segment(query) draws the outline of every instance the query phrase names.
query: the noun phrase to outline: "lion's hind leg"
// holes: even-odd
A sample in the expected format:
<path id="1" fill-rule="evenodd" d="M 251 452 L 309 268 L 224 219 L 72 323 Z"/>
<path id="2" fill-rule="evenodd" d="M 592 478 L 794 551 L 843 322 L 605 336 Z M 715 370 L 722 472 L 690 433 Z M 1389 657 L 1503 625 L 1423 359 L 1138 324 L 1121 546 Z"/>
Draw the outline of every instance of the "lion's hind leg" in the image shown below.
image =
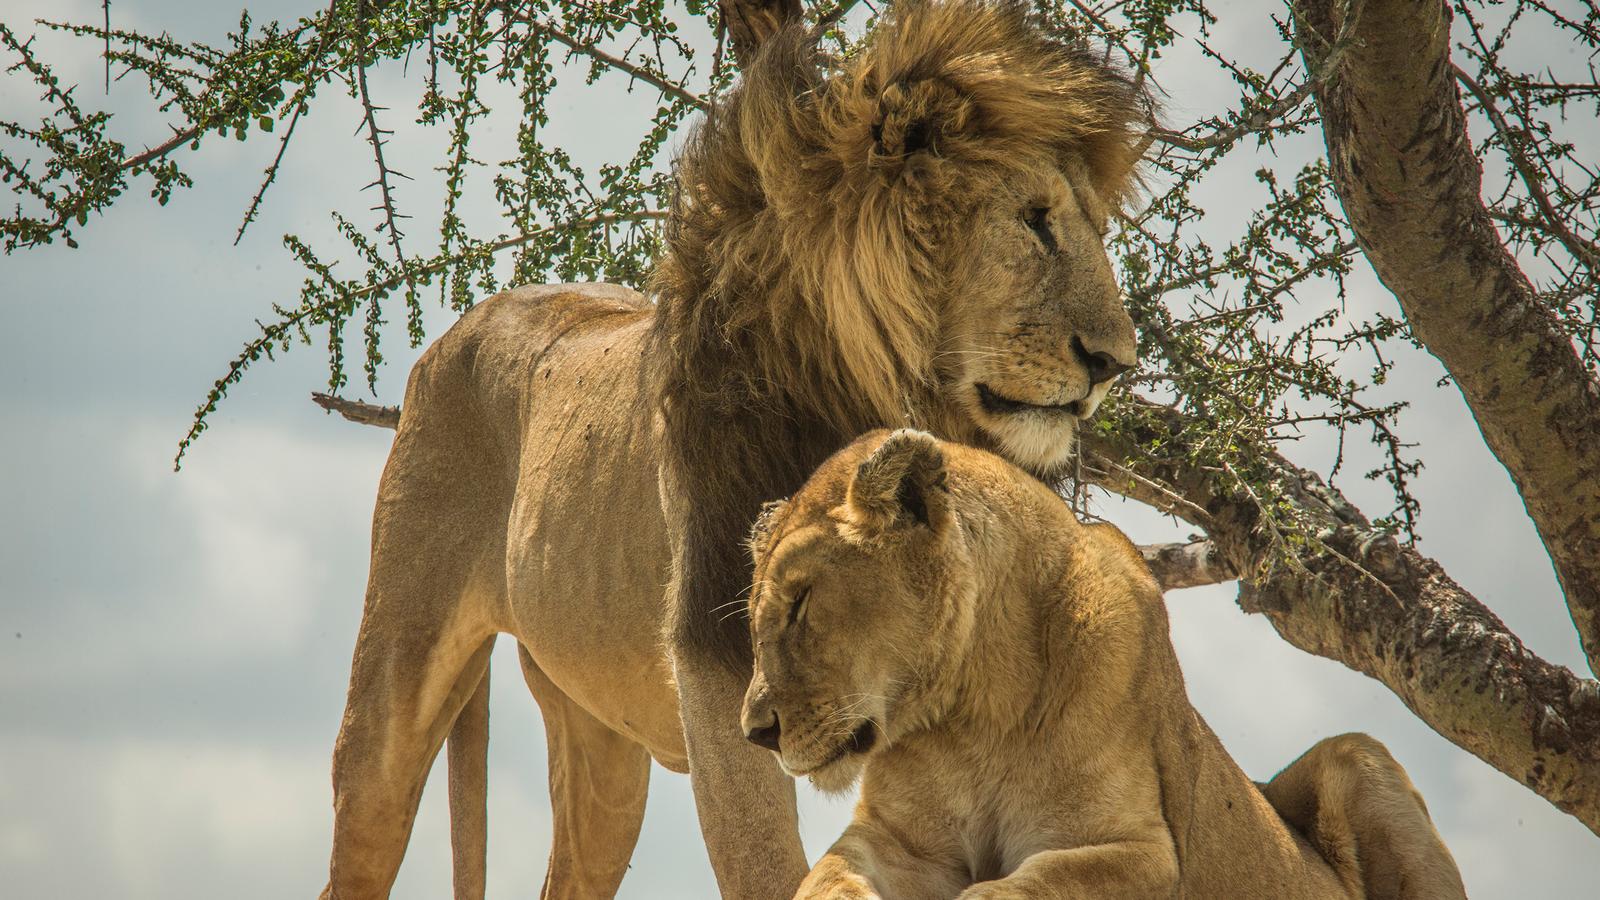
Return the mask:
<path id="1" fill-rule="evenodd" d="M 454 900 L 483 900 L 485 895 L 487 832 L 487 763 L 490 678 L 487 664 L 477 687 L 458 715 L 447 740 L 448 783 Z"/>
<path id="2" fill-rule="evenodd" d="M 1371 900 L 1461 900 L 1466 894 L 1457 866 L 1432 823 L 1423 800 L 1405 772 L 1380 742 L 1364 734 L 1346 734 L 1321 741 L 1261 788 L 1268 801 L 1288 823 L 1301 831 L 1329 862 L 1354 895 Z"/>
<path id="3" fill-rule="evenodd" d="M 334 832 L 327 897 L 350 900 L 387 897 L 405 852 L 428 770 L 464 707 L 481 690 L 505 601 L 504 553 L 507 491 L 496 480 L 505 478 L 484 438 L 484 429 L 461 411 L 474 409 L 461 369 L 460 341 L 446 335 L 413 368 L 400 426 L 380 483 L 373 522 L 371 564 L 362 621 L 356 643 L 345 710 L 333 756 Z"/>
<path id="4" fill-rule="evenodd" d="M 494 643 L 491 635 L 473 646 L 443 644 L 431 648 L 414 644 L 400 646 L 364 626 L 358 647 L 346 709 L 334 755 L 333 773 L 335 820 L 329 885 L 323 897 L 350 900 L 387 897 L 405 852 L 428 770 L 458 714 L 480 684 Z"/>
<path id="5" fill-rule="evenodd" d="M 538 702 L 546 728 L 553 839 L 546 877 L 541 896 L 545 900 L 564 900 L 568 898 L 604 898 L 614 896 L 626 871 L 643 822 L 652 759 L 642 745 L 599 722 L 552 683 L 525 649 L 519 645 L 519 656 L 527 685 Z"/>

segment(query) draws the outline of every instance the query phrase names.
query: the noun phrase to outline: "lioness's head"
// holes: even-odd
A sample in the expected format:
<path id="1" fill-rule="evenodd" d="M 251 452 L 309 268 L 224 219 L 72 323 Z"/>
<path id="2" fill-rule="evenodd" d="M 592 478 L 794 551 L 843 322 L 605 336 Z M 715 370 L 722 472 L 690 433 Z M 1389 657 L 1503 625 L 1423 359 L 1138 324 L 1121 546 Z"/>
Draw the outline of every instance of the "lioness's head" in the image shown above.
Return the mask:
<path id="1" fill-rule="evenodd" d="M 827 461 L 791 500 L 771 505 L 753 531 L 754 583 L 749 602 L 755 666 L 741 716 L 748 739 L 775 752 L 790 775 L 806 775 L 823 790 L 848 789 L 870 754 L 938 715 L 949 696 L 939 680 L 953 657 L 964 653 L 972 631 L 972 596 L 980 580 L 968 539 L 954 513 L 946 452 L 978 455 L 915 430 L 870 433 Z"/>
<path id="2" fill-rule="evenodd" d="M 679 191 L 655 283 L 684 383 L 683 390 L 764 392 L 852 435 L 873 424 L 907 423 L 992 449 L 1037 474 L 1055 471 L 1071 456 L 1077 424 L 1095 411 L 1116 375 L 1135 363 L 1135 334 L 1104 247 L 1109 221 L 1134 181 L 1141 101 L 1131 84 L 1075 38 L 1050 31 L 1016 0 L 901 0 L 856 53 L 839 62 L 820 57 L 800 26 L 770 40 L 743 79 L 696 130 L 677 164 Z M 731 349 L 753 372 L 719 361 Z"/>

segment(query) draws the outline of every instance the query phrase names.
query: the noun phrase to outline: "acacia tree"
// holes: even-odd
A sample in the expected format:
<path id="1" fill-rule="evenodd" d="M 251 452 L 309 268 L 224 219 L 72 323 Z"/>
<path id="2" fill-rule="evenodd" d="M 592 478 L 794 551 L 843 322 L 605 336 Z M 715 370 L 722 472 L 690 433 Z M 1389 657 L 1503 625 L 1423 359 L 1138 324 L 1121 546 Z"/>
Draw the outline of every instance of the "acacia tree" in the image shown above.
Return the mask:
<path id="1" fill-rule="evenodd" d="M 1148 203 L 1120 218 L 1110 240 L 1141 337 L 1141 365 L 1090 432 L 1077 479 L 1185 519 L 1205 534 L 1194 543 L 1146 548 L 1168 588 L 1240 578 L 1240 606 L 1266 616 L 1284 640 L 1380 680 L 1431 727 L 1600 833 L 1600 684 L 1537 657 L 1485 606 L 1415 548 L 1421 510 L 1409 487 L 1420 465 L 1404 436 L 1403 401 L 1378 401 L 1396 342 L 1416 344 L 1439 358 L 1516 487 L 1552 561 L 1591 670 L 1600 662 L 1600 389 L 1596 289 L 1600 266 L 1600 181 L 1567 116 L 1600 116 L 1600 8 L 1591 0 L 1559 7 L 1543 0 L 1294 0 L 1271 18 L 1280 43 L 1249 60 L 1212 46 L 1217 14 L 1200 0 L 1044 0 L 1041 15 L 1102 45 L 1141 85 L 1149 102 Z M 307 270 L 297 301 L 278 305 L 208 393 L 179 447 L 179 462 L 233 384 L 263 357 L 320 340 L 329 359 L 329 395 L 347 387 L 346 333 L 359 325 L 362 373 L 375 391 L 385 317 L 403 316 L 413 346 L 423 340 L 423 291 L 458 312 L 507 283 L 598 278 L 642 286 L 672 182 L 663 151 L 678 128 L 717 99 L 768 35 L 802 16 L 831 53 L 848 55 L 878 9 L 846 0 L 805 10 L 797 0 L 661 1 L 337 0 L 292 24 L 241 22 L 220 47 L 112 27 L 110 3 L 101 22 L 37 24 L 83 37 L 105 60 L 106 79 L 142 78 L 173 133 L 144 147 L 56 73 L 15 26 L 0 24 L 9 77 L 36 83 L 43 112 L 35 122 L 0 122 L 0 178 L 19 194 L 15 210 L 0 222 L 6 253 L 64 240 L 137 188 L 161 202 L 192 184 L 181 163 L 204 142 L 274 133 L 260 187 L 240 217 L 241 236 L 266 200 L 301 117 L 330 90 L 359 100 L 359 137 L 371 158 L 375 204 L 366 226 L 336 210 L 339 249 L 284 235 L 284 245 Z M 619 76 L 660 98 L 627 162 L 586 171 L 546 138 L 548 95 L 574 59 L 588 81 Z M 390 110 L 368 85 L 370 69 L 406 60 L 417 95 L 417 122 L 449 133 L 436 184 L 443 201 L 436 239 L 408 237 L 397 172 L 384 158 Z M 1195 122 L 1171 123 L 1160 114 L 1162 58 L 1181 45 L 1196 49 L 1238 88 L 1230 101 Z M 1217 172 L 1242 159 L 1258 165 L 1259 203 L 1235 211 L 1226 243 L 1201 239 L 1199 197 Z M 1394 503 L 1376 517 L 1356 509 L 1331 482 L 1345 463 L 1345 436 L 1369 435 Z M 1345 278 L 1362 256 L 1398 302 L 1398 314 L 1347 312 Z M 1337 457 L 1320 473 L 1293 462 L 1281 447 L 1311 429 L 1337 437 Z M 490 164 L 470 153 L 489 118 L 519 122 L 514 155 Z M 457 212 L 465 192 L 485 189 L 504 207 L 505 232 L 474 230 Z M 1299 134 L 1321 135 L 1325 154 L 1286 172 L 1264 148 Z M 1528 41 L 1576 47 L 1569 68 L 1516 66 Z M 323 402 L 351 417 L 393 426 L 396 410 L 325 395 Z M 515 87 L 517 106 L 491 109 L 481 88 L 493 81 Z"/>

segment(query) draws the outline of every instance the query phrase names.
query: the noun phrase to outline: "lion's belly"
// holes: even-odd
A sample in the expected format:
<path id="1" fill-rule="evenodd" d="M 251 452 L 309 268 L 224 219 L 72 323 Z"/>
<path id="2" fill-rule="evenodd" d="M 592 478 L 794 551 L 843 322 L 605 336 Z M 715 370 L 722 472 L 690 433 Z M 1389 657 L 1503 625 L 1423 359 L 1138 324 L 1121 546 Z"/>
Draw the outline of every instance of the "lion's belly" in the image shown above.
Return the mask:
<path id="1" fill-rule="evenodd" d="M 553 683 L 601 722 L 643 744 L 662 765 L 683 771 L 685 760 L 676 691 L 661 640 L 670 557 L 657 484 L 655 430 L 640 365 L 649 318 L 567 330 L 529 367 L 517 488 L 508 524 L 507 577 L 510 629 Z"/>

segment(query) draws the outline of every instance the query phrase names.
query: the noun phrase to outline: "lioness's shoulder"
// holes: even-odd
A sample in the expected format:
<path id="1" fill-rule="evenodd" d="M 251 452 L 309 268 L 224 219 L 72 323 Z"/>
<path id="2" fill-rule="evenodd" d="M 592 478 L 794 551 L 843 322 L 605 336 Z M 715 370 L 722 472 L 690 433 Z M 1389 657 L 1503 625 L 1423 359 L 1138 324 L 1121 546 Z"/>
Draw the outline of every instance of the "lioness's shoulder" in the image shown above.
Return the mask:
<path id="1" fill-rule="evenodd" d="M 1139 549 L 1120 529 L 1110 523 L 1094 523 L 1083 525 L 1084 542 L 1087 557 L 1103 579 L 1110 579 L 1115 586 L 1126 590 L 1129 594 L 1161 602 L 1160 587 Z"/>

